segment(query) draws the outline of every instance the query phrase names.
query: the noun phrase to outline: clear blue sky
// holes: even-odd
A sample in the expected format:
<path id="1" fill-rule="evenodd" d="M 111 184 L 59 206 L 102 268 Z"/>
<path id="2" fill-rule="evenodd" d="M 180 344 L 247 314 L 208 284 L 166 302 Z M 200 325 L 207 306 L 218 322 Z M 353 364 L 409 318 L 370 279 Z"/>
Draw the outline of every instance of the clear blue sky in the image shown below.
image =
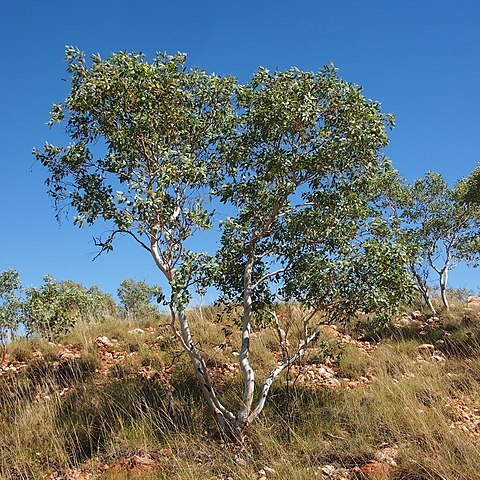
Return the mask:
<path id="1" fill-rule="evenodd" d="M 95 283 L 112 294 L 123 277 L 133 276 L 157 283 L 160 278 L 149 257 L 128 240 L 121 242 L 114 252 L 92 262 L 95 249 L 91 239 L 100 230 L 92 228 L 80 230 L 67 223 L 58 226 L 43 182 L 44 174 L 40 165 L 34 164 L 30 149 L 42 146 L 45 140 L 65 142 L 66 138 L 57 130 L 51 132 L 45 124 L 52 103 L 63 99 L 66 95 L 64 45 L 75 45 L 89 54 L 98 52 L 104 56 L 119 50 L 142 51 L 150 55 L 157 51 L 188 52 L 190 64 L 221 74 L 233 74 L 245 82 L 259 65 L 273 69 L 294 66 L 307 70 L 316 70 L 331 60 L 340 68 L 340 77 L 363 86 L 367 96 L 382 102 L 384 111 L 395 113 L 397 121 L 387 153 L 405 178 L 412 180 L 430 170 L 441 171 L 450 183 L 469 173 L 480 159 L 480 2 L 473 0 L 446 1 L 328 0 L 265 0 L 233 2 L 213 0 L 199 1 L 85 1 L 81 2 L 6 0 L 2 3 L 0 25 L 1 52 L 0 183 L 0 271 L 10 267 L 20 270 L 24 284 L 39 284 L 43 275 L 48 273 L 59 279 L 72 279 L 88 285 Z M 476 289 L 480 284 L 479 272 L 462 268 L 452 273 L 452 284 Z"/>

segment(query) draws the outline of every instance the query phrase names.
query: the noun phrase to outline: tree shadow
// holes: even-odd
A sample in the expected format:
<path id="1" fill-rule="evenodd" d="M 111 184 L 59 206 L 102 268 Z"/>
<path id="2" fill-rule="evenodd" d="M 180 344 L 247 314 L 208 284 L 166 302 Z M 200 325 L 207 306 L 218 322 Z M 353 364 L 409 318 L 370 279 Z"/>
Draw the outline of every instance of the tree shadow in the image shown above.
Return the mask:
<path id="1" fill-rule="evenodd" d="M 65 447 L 72 465 L 78 464 L 91 457 L 105 453 L 108 442 L 120 432 L 132 428 L 139 422 L 143 422 L 157 442 L 162 443 L 172 434 L 183 432 L 192 433 L 202 428 L 201 418 L 209 417 L 199 404 L 200 400 L 196 394 L 197 386 L 193 387 L 189 380 L 178 388 L 180 382 L 176 382 L 177 388 L 173 388 L 162 379 L 157 377 L 147 378 L 137 376 L 129 378 L 119 378 L 106 382 L 101 385 L 90 384 L 78 389 L 67 396 L 58 411 L 57 424 L 65 439 Z"/>

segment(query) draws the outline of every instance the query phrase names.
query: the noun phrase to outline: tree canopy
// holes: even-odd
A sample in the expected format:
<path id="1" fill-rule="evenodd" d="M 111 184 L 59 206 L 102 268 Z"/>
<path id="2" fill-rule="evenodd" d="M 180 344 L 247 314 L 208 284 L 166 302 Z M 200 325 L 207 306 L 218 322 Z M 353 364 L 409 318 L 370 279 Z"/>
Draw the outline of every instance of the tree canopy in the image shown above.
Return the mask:
<path id="1" fill-rule="evenodd" d="M 190 357 L 201 388 L 220 425 L 228 431 L 242 431 L 263 409 L 271 384 L 280 373 L 299 358 L 318 333 L 316 323 L 347 317 L 359 310 L 380 315 L 391 313 L 411 290 L 401 246 L 392 234 L 389 216 L 384 212 L 384 189 L 397 175 L 381 152 L 388 142 L 387 129 L 393 126 L 393 116 L 382 113 L 380 104 L 365 98 L 360 87 L 340 79 L 333 65 L 314 73 L 295 69 L 271 72 L 261 67 L 247 84 L 239 84 L 234 77 L 220 77 L 186 65 L 186 55 L 157 54 L 150 63 L 142 54 L 120 52 L 105 59 L 93 54 L 90 64 L 79 50 L 70 46 L 66 53 L 72 90 L 64 102 L 53 106 L 51 124 L 63 123 L 73 143 L 65 147 L 49 144 L 33 152 L 50 173 L 46 182 L 59 214 L 68 208 L 75 211 L 74 223 L 81 226 L 103 220 L 112 228 L 96 241 L 102 251 L 112 250 L 116 236 L 128 235 L 149 253 L 169 284 L 170 291 L 160 297 L 170 310 L 172 332 Z M 203 356 L 191 333 L 186 310 L 193 288 L 200 291 L 215 284 L 227 302 L 241 307 L 241 341 L 239 361 L 244 381 L 243 399 L 237 411 L 227 408 L 218 397 Z M 284 355 L 278 365 L 263 382 L 255 405 L 256 381 L 249 357 L 252 326 L 275 316 L 274 303 L 280 299 L 300 302 L 305 310 L 304 333 L 293 355 Z M 221 244 L 214 258 L 188 247 L 196 229 L 208 229 L 218 220 L 209 199 L 224 203 L 229 217 L 220 224 Z"/>

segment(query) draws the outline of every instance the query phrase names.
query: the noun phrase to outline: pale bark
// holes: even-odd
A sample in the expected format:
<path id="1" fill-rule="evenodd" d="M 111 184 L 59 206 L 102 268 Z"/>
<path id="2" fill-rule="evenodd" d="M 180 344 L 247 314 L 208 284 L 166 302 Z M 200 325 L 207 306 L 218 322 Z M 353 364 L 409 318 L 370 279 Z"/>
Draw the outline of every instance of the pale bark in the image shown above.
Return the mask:
<path id="1" fill-rule="evenodd" d="M 251 254 L 244 271 L 244 284 L 243 307 L 242 333 L 241 342 L 241 347 L 239 359 L 240 367 L 244 380 L 243 404 L 237 416 L 236 423 L 240 429 L 245 425 L 252 406 L 255 386 L 255 376 L 249 360 L 250 343 L 251 325 L 253 312 L 252 309 L 252 280 L 253 266 L 255 258 L 253 254 Z"/>
<path id="2" fill-rule="evenodd" d="M 222 429 L 226 429 L 226 423 L 235 421 L 235 415 L 227 409 L 219 400 L 213 387 L 211 381 L 205 362 L 201 354 L 196 348 L 191 335 L 188 319 L 184 311 L 180 311 L 177 316 L 171 306 L 171 325 L 175 334 L 179 339 L 183 347 L 188 353 L 195 370 L 195 374 L 200 385 L 204 396 L 215 416 L 219 425 Z M 180 328 L 180 332 L 177 331 L 175 323 L 176 317 L 178 317 Z"/>
<path id="3" fill-rule="evenodd" d="M 440 276 L 440 290 L 442 301 L 446 309 L 449 310 L 450 307 L 446 292 L 448 281 L 448 274 L 449 270 L 450 269 L 446 268 L 445 269 Z"/>
<path id="4" fill-rule="evenodd" d="M 444 305 L 447 311 L 448 311 L 450 307 L 449 304 L 446 292 L 448 281 L 448 277 L 449 271 L 452 266 L 452 252 L 451 252 L 453 240 L 452 238 L 447 246 L 446 244 L 446 257 L 444 261 L 443 268 L 440 269 L 435 266 L 434 260 L 430 254 L 429 259 L 431 267 L 436 271 L 439 276 L 439 282 L 441 298 Z"/>
<path id="5" fill-rule="evenodd" d="M 410 265 L 410 269 L 415 278 L 418 287 L 426 304 L 435 316 L 437 314 L 436 310 L 433 305 L 430 294 L 430 290 L 429 288 L 418 273 L 413 265 Z"/>
<path id="6" fill-rule="evenodd" d="M 424 297 L 428 307 L 429 307 L 433 314 L 435 315 L 437 314 L 436 310 L 433 305 L 428 287 L 424 293 Z"/>
<path id="7" fill-rule="evenodd" d="M 172 331 L 179 341 L 183 348 L 188 354 L 193 365 L 196 377 L 200 385 L 203 395 L 214 415 L 218 424 L 222 430 L 227 431 L 229 424 L 235 421 L 235 415 L 226 408 L 219 400 L 213 386 L 204 360 L 201 354 L 197 349 L 193 341 L 187 316 L 184 310 L 178 310 L 176 306 L 177 300 L 175 293 L 173 293 L 171 298 L 169 307 L 171 320 L 170 324 Z M 158 243 L 155 238 L 151 234 L 151 245 L 150 252 L 157 266 L 162 272 L 170 283 L 173 279 L 174 271 L 173 267 L 165 263 L 159 250 Z M 177 321 L 180 330 L 177 329 Z"/>

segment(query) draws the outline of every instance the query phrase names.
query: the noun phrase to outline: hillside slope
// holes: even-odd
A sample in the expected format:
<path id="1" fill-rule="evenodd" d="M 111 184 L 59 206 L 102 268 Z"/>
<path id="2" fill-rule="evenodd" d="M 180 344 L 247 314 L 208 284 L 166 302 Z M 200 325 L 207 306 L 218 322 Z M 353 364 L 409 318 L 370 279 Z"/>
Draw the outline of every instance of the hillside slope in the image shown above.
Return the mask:
<path id="1" fill-rule="evenodd" d="M 348 328 L 324 326 L 322 337 L 301 361 L 278 381 L 261 420 L 251 427 L 246 444 L 236 445 L 223 442 L 199 393 L 188 360 L 175 343 L 167 326 L 152 319 L 133 323 L 115 319 L 99 324 L 80 325 L 53 344 L 41 339 L 19 339 L 8 346 L 6 358 L 0 366 L 0 477 L 6 479 L 225 479 L 419 479 L 480 480 L 480 318 L 475 310 L 458 308 L 452 314 L 430 318 L 418 312 L 398 318 L 394 327 L 377 339 L 359 324 Z M 241 391 L 235 326 L 218 324 L 214 309 L 191 312 L 195 335 L 205 353 L 214 378 L 228 405 L 237 402 Z M 252 340 L 252 358 L 258 369 L 257 378 L 263 378 L 280 357 L 275 333 L 267 327 Z M 293 343 L 295 334 L 295 308 L 281 313 L 290 316 Z"/>

